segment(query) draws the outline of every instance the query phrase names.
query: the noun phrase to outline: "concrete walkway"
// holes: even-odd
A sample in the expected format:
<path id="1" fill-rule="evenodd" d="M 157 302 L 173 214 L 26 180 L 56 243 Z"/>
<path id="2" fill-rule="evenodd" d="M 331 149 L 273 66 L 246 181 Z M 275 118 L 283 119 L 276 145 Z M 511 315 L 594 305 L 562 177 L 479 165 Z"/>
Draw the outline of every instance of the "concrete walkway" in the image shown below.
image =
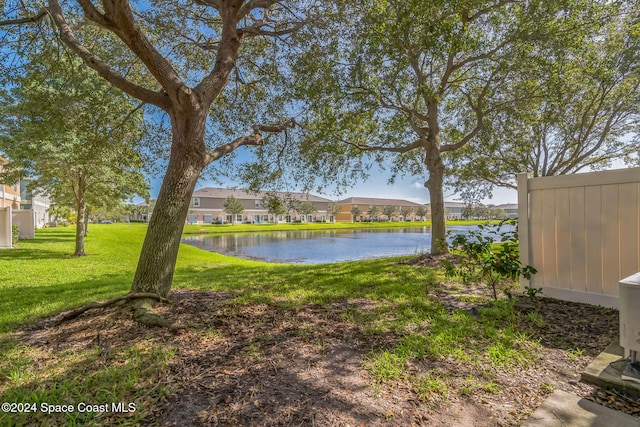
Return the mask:
<path id="1" fill-rule="evenodd" d="M 522 427 L 640 427 L 640 419 L 631 416 L 600 405 L 567 392 L 556 390 L 544 402 L 524 423 Z"/>

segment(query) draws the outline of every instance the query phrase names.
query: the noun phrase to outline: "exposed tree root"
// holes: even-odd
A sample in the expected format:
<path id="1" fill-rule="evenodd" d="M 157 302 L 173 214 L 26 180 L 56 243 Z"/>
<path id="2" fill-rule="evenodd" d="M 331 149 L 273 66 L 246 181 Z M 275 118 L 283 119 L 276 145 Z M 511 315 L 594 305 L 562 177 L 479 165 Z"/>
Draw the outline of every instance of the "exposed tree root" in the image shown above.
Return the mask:
<path id="1" fill-rule="evenodd" d="M 102 302 L 92 302 L 84 306 L 60 314 L 60 318 L 53 324 L 56 326 L 64 322 L 75 318 L 89 310 L 107 307 L 122 301 L 141 300 L 147 300 L 151 299 L 166 303 L 170 302 L 169 300 L 154 293 L 130 293 Z M 146 308 L 147 304 L 144 304 L 136 309 L 134 317 L 139 322 L 149 326 L 164 326 L 167 324 L 158 321 L 158 319 L 165 320 L 154 314 L 149 312 L 150 310 Z M 140 310 L 144 310 L 146 314 L 156 316 L 155 323 L 151 322 L 149 324 L 143 320 L 138 320 Z"/>

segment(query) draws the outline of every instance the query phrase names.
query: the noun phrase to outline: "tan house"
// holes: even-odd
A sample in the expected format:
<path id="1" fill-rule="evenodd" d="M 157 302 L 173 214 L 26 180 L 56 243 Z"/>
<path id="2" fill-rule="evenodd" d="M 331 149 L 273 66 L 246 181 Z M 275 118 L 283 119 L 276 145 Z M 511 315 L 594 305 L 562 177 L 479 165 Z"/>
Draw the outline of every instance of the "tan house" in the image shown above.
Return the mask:
<path id="1" fill-rule="evenodd" d="M 463 218 L 464 209 L 468 206 L 468 203 L 462 202 L 448 201 L 444 201 L 445 217 L 446 220 L 458 220 Z M 427 205 L 429 213 L 431 213 L 431 205 L 429 204 Z"/>
<path id="2" fill-rule="evenodd" d="M 20 183 L 11 184 L 7 185 L 3 183 L 0 183 L 0 207 L 4 207 L 11 206 L 13 210 L 19 210 L 21 201 L 20 194 Z M 4 158 L 0 157 L 0 172 L 2 172 L 4 165 L 8 164 L 8 161 Z"/>
<path id="3" fill-rule="evenodd" d="M 517 218 L 518 216 L 518 204 L 500 204 L 502 205 L 497 205 L 496 208 L 500 208 L 504 210 L 508 218 Z"/>
<path id="4" fill-rule="evenodd" d="M 273 193 L 261 192 L 254 193 L 238 189 L 228 189 L 208 187 L 196 190 L 193 194 L 186 222 L 191 224 L 230 223 L 258 223 L 281 222 L 331 222 L 335 220 L 331 213 L 332 201 L 321 197 L 305 193 L 291 192 L 277 192 Z M 265 205 L 264 198 L 274 195 L 284 201 L 286 213 L 274 216 Z M 235 219 L 231 213 L 225 211 L 224 204 L 229 196 L 234 196 L 244 207 L 243 213 L 237 214 Z M 311 212 L 300 213 L 295 210 L 302 202 L 313 207 Z"/>
<path id="5" fill-rule="evenodd" d="M 352 197 L 336 202 L 340 208 L 336 218 L 337 222 L 368 221 L 374 220 L 411 221 L 417 221 L 421 220 L 417 213 L 418 208 L 423 205 L 405 200 L 376 198 Z M 384 211 L 387 206 L 393 207 L 393 213 L 389 216 L 384 214 Z M 377 211 L 375 218 L 371 218 L 370 213 L 374 211 L 374 207 Z M 352 214 L 354 209 L 360 210 L 357 215 Z"/>

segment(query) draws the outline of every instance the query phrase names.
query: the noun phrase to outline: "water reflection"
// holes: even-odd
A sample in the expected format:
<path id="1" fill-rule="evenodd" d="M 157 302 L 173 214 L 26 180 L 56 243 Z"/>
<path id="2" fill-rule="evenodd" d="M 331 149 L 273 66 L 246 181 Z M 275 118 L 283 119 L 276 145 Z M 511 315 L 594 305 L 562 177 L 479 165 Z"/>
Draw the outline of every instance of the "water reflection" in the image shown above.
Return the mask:
<path id="1" fill-rule="evenodd" d="M 429 251 L 431 243 L 431 230 L 427 227 L 412 227 L 408 228 L 311 231 L 283 231 L 213 235 L 188 236 L 183 238 L 183 242 L 203 249 L 235 257 L 281 263 L 302 263 L 306 264 L 325 263 L 404 255 L 413 255 Z M 447 229 L 455 233 L 463 233 L 477 227 L 474 226 L 454 226 Z"/>

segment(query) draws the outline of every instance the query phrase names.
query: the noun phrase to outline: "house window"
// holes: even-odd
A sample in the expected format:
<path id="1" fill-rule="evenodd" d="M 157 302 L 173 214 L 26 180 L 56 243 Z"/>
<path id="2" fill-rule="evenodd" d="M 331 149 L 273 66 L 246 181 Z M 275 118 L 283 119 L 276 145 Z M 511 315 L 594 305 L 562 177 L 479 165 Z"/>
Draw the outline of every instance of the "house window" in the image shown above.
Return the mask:
<path id="1" fill-rule="evenodd" d="M 13 190 L 16 191 L 17 191 L 17 184 L 14 184 L 13 186 Z"/>
<path id="2" fill-rule="evenodd" d="M 260 200 L 256 200 L 254 201 L 255 203 L 255 208 L 260 208 L 261 202 Z"/>
<path id="3" fill-rule="evenodd" d="M 200 206 L 200 202 L 199 198 L 194 198 L 193 201 L 193 205 L 194 207 L 198 207 Z"/>
<path id="4" fill-rule="evenodd" d="M 262 219 L 264 222 L 268 222 L 269 220 L 269 215 L 267 214 L 263 214 Z"/>

